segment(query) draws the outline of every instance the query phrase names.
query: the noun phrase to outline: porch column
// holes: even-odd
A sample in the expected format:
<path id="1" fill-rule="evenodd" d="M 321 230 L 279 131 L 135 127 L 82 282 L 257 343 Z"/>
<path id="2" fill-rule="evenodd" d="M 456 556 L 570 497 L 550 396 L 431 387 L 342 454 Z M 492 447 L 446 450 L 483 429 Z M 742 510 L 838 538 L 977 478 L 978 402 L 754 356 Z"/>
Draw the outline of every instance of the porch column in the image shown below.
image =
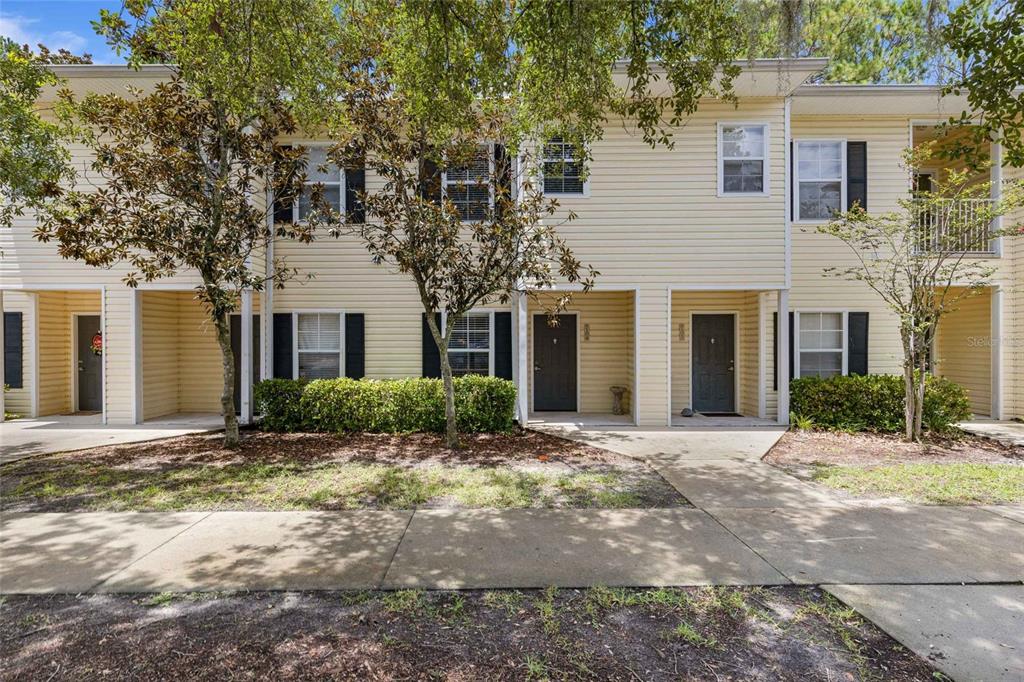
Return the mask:
<path id="1" fill-rule="evenodd" d="M 672 426 L 668 398 L 670 389 L 669 374 L 670 330 L 665 318 L 671 314 L 671 288 L 636 289 L 634 308 L 635 389 L 632 398 L 634 402 L 636 424 L 642 426 Z"/>
<path id="2" fill-rule="evenodd" d="M 1002 189 L 1002 151 L 1001 144 L 993 141 L 990 145 L 990 159 L 991 163 L 990 174 L 990 198 L 995 202 L 1001 201 Z M 997 256 L 1002 256 L 1003 247 L 1003 241 L 1002 237 L 997 237 L 994 241 L 993 247 L 994 251 Z M 1002 216 L 997 216 L 993 221 L 991 228 L 994 232 L 1000 231 L 1003 226 Z"/>
<path id="3" fill-rule="evenodd" d="M 1003 383 L 1002 376 L 1003 364 L 1002 341 L 1002 326 L 1004 293 L 1002 288 L 997 286 L 992 288 L 991 299 L 990 326 L 991 376 L 991 416 L 995 419 L 1003 419 Z"/>
<path id="4" fill-rule="evenodd" d="M 240 423 L 249 424 L 252 420 L 251 392 L 252 388 L 252 375 L 253 317 L 253 293 L 251 289 L 244 289 L 241 293 L 241 321 L 240 380 L 240 406 L 241 410 Z"/>
<path id="5" fill-rule="evenodd" d="M 527 302 L 527 294 L 518 291 L 513 297 L 512 303 L 514 360 L 513 365 L 513 381 L 517 389 L 516 406 L 516 412 L 520 425 L 524 427 L 528 422 L 529 401 L 528 396 L 528 380 L 530 368 L 528 366 L 528 344 L 527 323 L 528 319 Z"/>
<path id="6" fill-rule="evenodd" d="M 131 340 L 132 412 L 132 423 L 141 424 L 144 420 L 143 362 L 142 358 L 143 348 L 143 291 L 133 287 L 129 292 L 129 312 L 131 335 Z M 106 331 L 104 330 L 104 355 L 106 358 L 109 346 Z M 106 384 L 106 374 L 104 374 L 104 381 Z"/>
<path id="7" fill-rule="evenodd" d="M 777 411 L 777 422 L 782 425 L 788 425 L 790 408 L 789 377 L 790 372 L 789 361 L 791 340 L 789 331 L 789 289 L 781 289 L 778 293 L 777 325 L 778 343 L 778 361 L 776 370 L 778 374 Z"/>
<path id="8" fill-rule="evenodd" d="M 272 277 L 274 269 L 274 243 L 272 238 L 267 244 L 264 262 L 265 285 L 261 294 L 261 316 L 260 320 L 261 326 L 260 338 L 261 342 L 261 379 L 268 379 L 273 377 L 273 315 L 274 283 Z M 273 234 L 273 213 L 268 214 L 268 228 Z"/>
<path id="9" fill-rule="evenodd" d="M 2 290 L 0 290 L 0 422 L 4 421 L 5 410 L 4 393 L 2 388 L 5 384 L 5 377 L 4 373 L 6 361 L 6 345 L 5 341 L 4 312 L 3 301 L 4 295 Z"/>

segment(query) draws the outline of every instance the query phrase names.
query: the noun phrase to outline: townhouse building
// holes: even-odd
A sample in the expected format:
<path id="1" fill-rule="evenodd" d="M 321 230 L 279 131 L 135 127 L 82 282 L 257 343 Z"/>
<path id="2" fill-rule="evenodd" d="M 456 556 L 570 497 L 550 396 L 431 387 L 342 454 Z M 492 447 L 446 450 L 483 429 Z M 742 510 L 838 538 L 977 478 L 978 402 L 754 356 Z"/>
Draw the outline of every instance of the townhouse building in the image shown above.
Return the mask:
<path id="1" fill-rule="evenodd" d="M 545 147 L 543 190 L 579 217 L 560 229 L 579 259 L 601 271 L 594 290 L 577 294 L 555 328 L 545 323 L 543 308 L 520 294 L 508 305 L 483 307 L 460 321 L 449 352 L 456 370 L 508 377 L 519 387 L 519 418 L 559 419 L 574 415 L 646 426 L 691 425 L 684 412 L 787 422 L 789 377 L 900 372 L 901 353 L 896 319 L 864 284 L 827 276 L 825 267 L 855 264 L 848 246 L 815 230 L 831 213 L 858 202 L 871 213 L 898 210 L 898 201 L 948 162 L 939 161 L 916 179 L 900 166 L 903 149 L 935 137 L 942 121 L 966 107 L 959 97 L 942 98 L 934 86 L 809 85 L 825 63 L 817 59 L 745 62 L 736 86 L 738 103 L 708 100 L 674 134 L 674 147 L 648 147 L 628 121 L 609 119 L 604 137 L 593 144 L 591 170 L 584 181 L 577 173 L 573 148 L 555 141 Z M 123 284 L 124 268 L 99 269 L 59 258 L 55 246 L 33 239 L 34 221 L 29 216 L 0 231 L 0 274 L 7 411 L 29 416 L 91 412 L 105 424 L 134 424 L 175 415 L 218 412 L 222 374 L 215 336 L 193 294 L 199 278 L 189 271 L 133 289 Z M 308 245 L 279 238 L 254 268 L 276 257 L 314 278 L 291 281 L 282 291 L 242 292 L 240 310 L 231 320 L 236 349 L 238 408 L 244 420 L 252 419 L 252 384 L 265 376 L 385 378 L 438 375 L 439 352 L 427 332 L 419 299 L 410 279 L 374 262 L 354 238 L 322 238 Z M 966 386 L 975 415 L 1004 419 L 1024 417 L 1024 240 L 992 239 L 972 245 L 970 257 L 989 260 L 998 269 L 990 287 L 943 320 L 934 351 L 935 371 Z M 64 66 L 56 68 L 75 92 L 123 92 L 128 83 L 146 89 L 168 75 L 165 67 Z M 342 210 L 358 188 L 373 189 L 378 177 L 339 169 L 319 177 Z M 1001 167 L 999 145 L 991 146 L 993 193 L 1022 170 Z M 441 183 L 453 200 L 472 169 L 442 174 Z M 626 414 L 612 418 L 615 392 L 623 393 Z M 74 148 L 74 162 L 88 175 L 86 150 Z M 327 141 L 298 140 L 316 150 Z M 464 209 L 471 220 L 475 208 L 467 196 Z M 301 204 L 285 209 L 301 217 Z"/>

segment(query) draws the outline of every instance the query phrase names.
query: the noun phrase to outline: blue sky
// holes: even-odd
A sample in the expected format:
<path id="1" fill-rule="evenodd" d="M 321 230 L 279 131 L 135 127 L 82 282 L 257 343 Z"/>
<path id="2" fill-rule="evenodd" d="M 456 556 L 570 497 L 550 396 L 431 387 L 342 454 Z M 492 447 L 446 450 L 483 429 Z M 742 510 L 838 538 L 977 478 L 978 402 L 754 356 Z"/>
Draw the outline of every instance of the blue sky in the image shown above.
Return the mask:
<path id="1" fill-rule="evenodd" d="M 92 54 L 94 63 L 115 63 L 123 61 L 115 56 L 102 39 L 94 33 L 89 21 L 97 19 L 101 8 L 116 10 L 121 8 L 121 0 L 0 0 L 0 34 L 21 43 L 26 43 L 33 47 L 40 42 L 52 49 L 64 47 L 77 54 L 85 52 Z"/>

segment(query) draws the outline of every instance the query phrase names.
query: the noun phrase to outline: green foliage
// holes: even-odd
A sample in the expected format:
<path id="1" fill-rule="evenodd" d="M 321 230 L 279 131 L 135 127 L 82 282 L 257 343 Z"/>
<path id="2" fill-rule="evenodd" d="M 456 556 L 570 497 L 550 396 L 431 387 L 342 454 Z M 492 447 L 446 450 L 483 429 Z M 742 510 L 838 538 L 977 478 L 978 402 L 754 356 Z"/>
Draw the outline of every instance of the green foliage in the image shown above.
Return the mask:
<path id="1" fill-rule="evenodd" d="M 952 52 L 958 64 L 952 78 L 944 88 L 944 93 L 966 94 L 970 109 L 950 119 L 951 124 L 962 127 L 969 132 L 969 144 L 950 153 L 957 156 L 984 157 L 987 153 L 990 140 L 998 140 L 1003 146 L 1003 164 L 1014 167 L 1024 167 L 1024 139 L 1020 123 L 1024 113 L 1024 96 L 1019 91 L 1024 85 L 1024 0 L 965 0 L 951 12 L 948 25 L 943 29 L 943 37 L 948 50 Z"/>
<path id="2" fill-rule="evenodd" d="M 3 133 L 0 137 L 0 227 L 10 227 L 14 219 L 29 210 L 38 208 L 59 195 L 61 183 L 72 182 L 76 177 L 65 141 L 73 134 L 73 128 L 49 117 L 42 116 L 37 101 L 45 88 L 56 88 L 61 82 L 44 63 L 80 59 L 62 51 L 54 55 L 43 47 L 41 55 L 33 55 L 26 46 L 19 46 L 8 38 L 0 36 L 0 129 Z"/>
<path id="3" fill-rule="evenodd" d="M 951 464 L 905 464 L 869 467 L 849 466 L 816 466 L 813 472 L 813 481 L 860 496 L 899 497 L 914 503 L 948 505 L 983 504 L 1012 504 L 1024 501 L 1024 468 L 1010 463 L 1002 464 L 960 462 Z"/>
<path id="4" fill-rule="evenodd" d="M 263 428 L 273 431 L 370 432 L 395 433 L 420 432 L 444 432 L 445 426 L 444 388 L 438 379 L 360 380 L 341 378 L 315 381 L 272 379 L 260 382 L 255 389 L 256 408 L 263 414 Z M 469 375 L 454 379 L 458 426 L 462 432 L 501 432 L 510 430 L 513 426 L 516 393 L 513 382 L 502 379 Z"/>
<path id="5" fill-rule="evenodd" d="M 827 379 L 812 377 L 795 379 L 790 383 L 792 411 L 802 420 L 809 420 L 820 428 L 850 431 L 870 431 L 896 433 L 904 431 L 904 401 L 905 389 L 903 377 L 894 375 L 833 376 Z M 930 376 L 926 379 L 922 421 L 925 428 L 938 433 L 954 431 L 957 423 L 971 417 L 967 395 L 961 386 L 943 377 Z"/>

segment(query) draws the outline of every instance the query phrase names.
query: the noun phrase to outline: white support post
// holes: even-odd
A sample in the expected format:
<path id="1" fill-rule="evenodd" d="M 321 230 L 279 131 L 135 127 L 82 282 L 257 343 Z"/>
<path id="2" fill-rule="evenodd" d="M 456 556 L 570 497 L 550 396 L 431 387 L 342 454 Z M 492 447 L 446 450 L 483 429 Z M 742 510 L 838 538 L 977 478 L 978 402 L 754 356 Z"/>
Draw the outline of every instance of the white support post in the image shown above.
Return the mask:
<path id="1" fill-rule="evenodd" d="M 252 356 L 253 336 L 253 293 L 251 289 L 244 289 L 241 293 L 241 326 L 240 375 L 240 400 L 241 414 L 240 423 L 249 425 L 252 421 L 252 411 L 251 396 L 253 380 L 252 371 L 253 360 Z"/>
<path id="2" fill-rule="evenodd" d="M 513 379 L 517 392 L 517 417 L 521 427 L 526 427 L 529 417 L 528 380 L 530 369 L 528 365 L 527 302 L 527 294 L 518 291 L 513 297 L 513 315 L 514 341 L 513 345 L 515 352 L 513 367 Z"/>
<path id="3" fill-rule="evenodd" d="M 778 409 L 777 422 L 782 425 L 789 425 L 790 398 L 789 387 L 789 351 L 791 340 L 789 331 L 789 289 L 780 289 L 778 293 L 778 327 L 777 331 L 778 337 L 778 365 L 776 369 L 778 376 L 778 384 L 777 401 Z"/>
<path id="4" fill-rule="evenodd" d="M 1003 375 L 1002 328 L 1004 293 L 1002 287 L 994 287 L 991 296 L 990 329 L 991 342 L 990 346 L 991 352 L 991 416 L 995 419 L 1003 419 Z"/>
<path id="5" fill-rule="evenodd" d="M 4 320 L 3 291 L 0 289 L 0 422 L 4 422 L 5 408 L 5 403 L 3 387 L 5 384 L 5 377 L 4 373 L 5 367 L 5 355 L 6 343 Z"/>
<path id="6" fill-rule="evenodd" d="M 1002 192 L 1002 148 L 1000 143 L 993 141 L 990 145 L 990 159 L 991 163 L 990 174 L 990 198 L 995 202 L 1001 201 Z M 1003 241 L 1002 237 L 995 237 L 993 245 L 993 250 L 997 256 L 1002 256 L 1003 245 Z M 991 228 L 996 234 L 1001 230 L 1003 225 L 1002 216 L 997 216 L 993 221 Z"/>
<path id="7" fill-rule="evenodd" d="M 261 299 L 261 370 L 260 379 L 268 379 L 273 377 L 273 336 L 274 282 L 272 278 L 274 271 L 274 241 L 272 237 L 267 243 L 264 261 L 264 275 L 265 279 Z M 269 234 L 274 235 L 274 215 L 272 210 L 268 210 L 267 220 Z M 269 191 L 267 197 L 268 206 L 272 206 L 272 197 Z"/>
<path id="8" fill-rule="evenodd" d="M 132 360 L 133 393 L 132 410 L 132 423 L 141 424 L 144 420 L 143 359 L 143 292 L 137 288 L 131 290 L 130 305 Z M 106 382 L 106 372 L 104 372 L 104 382 Z M 108 337 L 104 333 L 104 341 Z"/>

